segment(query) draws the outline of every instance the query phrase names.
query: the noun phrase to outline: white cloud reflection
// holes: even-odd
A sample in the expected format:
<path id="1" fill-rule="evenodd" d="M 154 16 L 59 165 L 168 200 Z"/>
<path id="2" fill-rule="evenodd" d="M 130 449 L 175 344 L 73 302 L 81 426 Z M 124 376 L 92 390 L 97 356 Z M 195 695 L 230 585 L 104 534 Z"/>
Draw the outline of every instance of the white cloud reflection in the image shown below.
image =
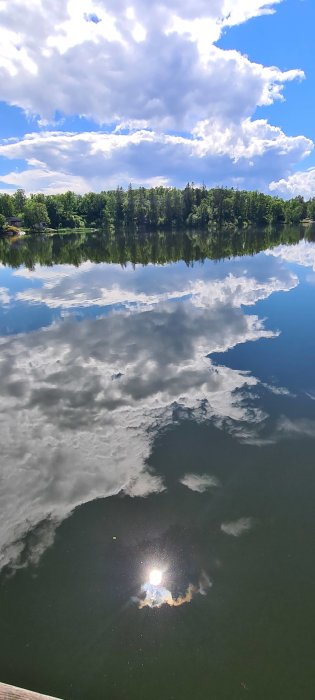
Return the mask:
<path id="1" fill-rule="evenodd" d="M 123 305 L 149 306 L 170 300 L 190 297 L 197 307 L 212 308 L 221 303 L 236 307 L 243 305 L 252 305 L 278 291 L 289 291 L 299 284 L 296 275 L 277 268 L 272 275 L 264 279 L 258 279 L 248 274 L 244 266 L 227 274 L 222 278 L 208 278 L 200 269 L 197 274 L 186 270 L 169 276 L 167 269 L 148 267 L 150 281 L 146 272 L 133 271 L 131 265 L 123 270 L 119 265 L 100 265 L 96 267 L 91 263 L 87 262 L 78 268 L 68 265 L 55 267 L 54 269 L 36 266 L 34 270 L 19 269 L 13 274 L 17 277 L 43 283 L 41 287 L 30 287 L 16 294 L 16 300 L 32 303 L 43 303 L 50 308 L 70 309 L 80 307 Z"/>
<path id="2" fill-rule="evenodd" d="M 240 537 L 244 533 L 249 531 L 253 526 L 253 519 L 249 517 L 242 517 L 235 521 L 227 522 L 221 524 L 221 531 L 228 535 L 235 537 Z"/>
<path id="3" fill-rule="evenodd" d="M 190 583 L 186 589 L 185 593 L 175 596 L 172 592 L 162 585 L 156 586 L 146 582 L 141 588 L 141 595 L 132 600 L 138 604 L 139 609 L 142 609 L 146 607 L 153 608 L 159 608 L 165 605 L 172 607 L 177 607 L 191 602 L 196 595 L 206 595 L 212 584 L 208 576 L 205 572 L 201 572 L 200 579 L 197 585 Z"/>
<path id="4" fill-rule="evenodd" d="M 264 417 L 259 409 L 247 409 L 242 392 L 258 382 L 253 376 L 224 367 L 214 367 L 206 356 L 211 351 L 224 350 L 240 342 L 273 336 L 256 316 L 245 316 L 237 309 L 218 306 L 210 315 L 207 309 L 198 309 L 188 302 L 184 305 L 173 304 L 137 314 L 114 314 L 107 318 L 73 324 L 68 321 L 41 331 L 1 339 L 1 365 L 2 387 L 1 410 L 2 442 L 2 476 L 0 524 L 1 560 L 2 565 L 18 555 L 21 549 L 20 541 L 26 531 L 49 517 L 54 523 L 67 516 L 77 505 L 99 497 L 114 495 L 121 491 L 133 496 L 159 492 L 165 487 L 159 475 L 152 474 L 147 466 L 153 437 L 152 428 L 171 422 L 174 403 L 180 405 L 198 420 L 213 417 L 219 422 L 227 420 L 256 422 Z"/>
<path id="5" fill-rule="evenodd" d="M 95 499 L 123 493 L 133 497 L 159 493 L 165 489 L 163 478 L 149 468 L 148 462 L 156 432 L 173 421 L 174 407 L 180 407 L 181 414 L 197 421 L 212 420 L 218 428 L 227 430 L 237 439 L 253 443 L 267 416 L 253 396 L 252 389 L 258 387 L 259 380 L 248 372 L 214 365 L 208 357 L 211 353 L 225 351 L 241 343 L 276 337 L 254 313 L 244 313 L 240 307 L 266 297 L 277 290 L 289 290 L 297 284 L 296 277 L 279 269 L 279 275 L 249 276 L 242 262 L 242 270 L 227 274 L 226 267 L 212 280 L 204 267 L 179 271 L 176 265 L 172 276 L 166 268 L 149 268 L 139 273 L 112 266 L 92 266 L 88 263 L 78 269 L 65 267 L 54 269 L 19 270 L 13 274 L 19 278 L 43 280 L 43 288 L 24 290 L 24 300 L 35 301 L 39 292 L 44 303 L 71 306 L 74 301 L 93 305 L 101 296 L 102 304 L 119 300 L 126 308 L 102 318 L 74 323 L 67 319 L 46 329 L 0 339 L 2 458 L 0 502 L 0 566 L 18 560 L 24 547 L 23 537 L 33 529 L 37 534 L 27 560 L 36 561 L 53 540 L 55 527 L 77 506 Z M 211 476 L 187 473 L 179 480 L 190 489 L 200 491 L 215 485 Z M 127 307 L 130 301 L 137 302 L 132 311 Z"/>
<path id="6" fill-rule="evenodd" d="M 192 491 L 202 493 L 208 489 L 220 486 L 219 480 L 214 476 L 209 475 L 205 474 L 201 475 L 195 474 L 186 474 L 178 481 Z"/>
<path id="7" fill-rule="evenodd" d="M 288 263 L 300 265 L 304 267 L 311 267 L 315 273 L 315 244 L 302 239 L 298 244 L 289 246 L 281 245 L 271 249 L 266 253 Z"/>
<path id="8" fill-rule="evenodd" d="M 11 299 L 11 294 L 10 296 L 8 288 L 2 287 L 0 287 L 0 304 L 4 305 L 9 303 Z"/>

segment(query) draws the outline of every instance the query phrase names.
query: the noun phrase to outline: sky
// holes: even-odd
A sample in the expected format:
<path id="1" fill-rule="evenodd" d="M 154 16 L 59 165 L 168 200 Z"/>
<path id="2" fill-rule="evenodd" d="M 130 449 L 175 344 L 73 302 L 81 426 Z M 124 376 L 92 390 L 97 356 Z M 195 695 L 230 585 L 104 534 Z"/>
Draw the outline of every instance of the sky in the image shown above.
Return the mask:
<path id="1" fill-rule="evenodd" d="M 301 194 L 307 199 L 315 195 L 315 123 L 314 119 L 315 63 L 313 36 L 315 21 L 315 0 L 150 0 L 15 0 L 0 0 L 0 191 L 10 191 L 23 187 L 28 192 L 59 193 L 70 189 L 79 193 L 122 187 L 160 185 L 184 187 L 187 182 L 204 183 L 209 187 L 224 186 L 258 190 L 287 198 Z"/>

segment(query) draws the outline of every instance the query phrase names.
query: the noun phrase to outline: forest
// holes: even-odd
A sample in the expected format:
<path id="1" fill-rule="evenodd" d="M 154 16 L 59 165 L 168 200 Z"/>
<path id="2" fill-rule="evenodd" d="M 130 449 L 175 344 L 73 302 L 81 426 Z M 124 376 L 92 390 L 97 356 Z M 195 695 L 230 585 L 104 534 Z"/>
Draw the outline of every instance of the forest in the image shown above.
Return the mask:
<path id="1" fill-rule="evenodd" d="M 184 189 L 165 187 L 146 188 L 142 187 L 135 189 L 130 185 L 126 191 L 121 186 L 114 190 L 80 195 L 70 191 L 60 194 L 32 194 L 27 196 L 21 188 L 11 194 L 5 193 L 0 194 L 0 230 L 13 233 L 21 229 L 36 232 L 49 228 L 56 230 L 62 229 L 95 228 L 107 231 L 124 229 L 153 231 L 160 230 L 179 230 L 183 228 L 205 230 L 242 228 L 252 225 L 263 226 L 289 224 L 296 224 L 306 219 L 315 220 L 315 197 L 306 202 L 301 196 L 286 200 L 254 191 L 245 191 L 220 187 L 209 189 L 188 183 Z"/>

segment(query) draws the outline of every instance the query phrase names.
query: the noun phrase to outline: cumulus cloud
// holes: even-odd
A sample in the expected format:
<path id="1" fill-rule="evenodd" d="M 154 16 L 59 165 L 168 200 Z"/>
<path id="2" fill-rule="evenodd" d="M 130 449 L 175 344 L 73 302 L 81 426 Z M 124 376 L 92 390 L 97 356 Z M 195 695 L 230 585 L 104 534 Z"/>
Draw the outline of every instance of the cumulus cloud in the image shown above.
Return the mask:
<path id="1" fill-rule="evenodd" d="M 222 123 L 219 119 L 199 121 L 190 136 L 176 136 L 147 129 L 133 130 L 129 133 L 86 132 L 77 134 L 68 132 L 62 133 L 58 131 L 26 134 L 22 139 L 11 139 L 0 144 L 0 155 L 9 160 L 25 160 L 28 166 L 25 170 L 8 172 L 0 178 L 3 184 L 24 188 L 28 191 L 59 192 L 69 188 L 79 193 L 92 189 L 115 188 L 118 183 L 126 186 L 130 183 L 149 186 L 173 184 L 184 186 L 187 180 L 187 163 L 189 163 L 189 178 L 199 182 L 204 181 L 210 184 L 242 185 L 246 178 L 264 186 L 267 168 L 269 177 L 276 177 L 295 162 L 309 154 L 313 146 L 311 141 L 302 136 L 288 137 L 278 128 L 272 127 L 264 120 L 253 121 L 247 118 L 238 123 Z"/>
<path id="2" fill-rule="evenodd" d="M 243 115 L 254 110 L 257 104 L 268 104 L 279 97 L 284 83 L 302 75 L 298 70 L 282 71 L 274 67 L 265 67 L 251 62 L 236 51 L 223 51 L 214 45 L 224 27 L 238 24 L 275 7 L 276 3 L 254 2 L 249 10 L 240 2 L 194 3 L 144 3 L 139 0 L 130 8 L 129 2 L 86 2 L 79 4 L 71 0 L 63 6 L 57 4 L 53 8 L 43 2 L 29 3 L 27 7 L 19 0 L 15 0 L 1 9 L 1 34 L 3 50 L 1 61 L 1 99 L 44 117 L 50 117 L 58 110 L 65 114 L 79 114 L 91 117 L 102 123 L 110 123 L 119 119 L 146 119 L 159 124 L 162 120 L 177 127 L 192 124 L 197 118 L 208 117 L 210 101 L 212 114 L 239 110 Z M 99 21 L 95 22 L 87 21 L 93 14 Z"/>
<path id="3" fill-rule="evenodd" d="M 253 118 L 256 108 L 283 98 L 283 88 L 288 81 L 303 78 L 303 72 L 297 69 L 283 71 L 275 66 L 265 66 L 254 63 L 237 51 L 220 49 L 216 44 L 224 29 L 247 21 L 253 17 L 274 12 L 280 0 L 270 2 L 234 0 L 188 2 L 136 1 L 131 7 L 128 0 L 109 2 L 86 0 L 82 3 L 70 0 L 62 6 L 58 3 L 52 7 L 40 0 L 26 4 L 19 0 L 0 6 L 1 41 L 0 68 L 0 100 L 23 108 L 28 114 L 40 115 L 39 124 L 43 126 L 56 122 L 55 114 L 84 116 L 106 127 L 105 132 L 67 133 L 59 131 L 30 134 L 15 142 L 1 143 L 0 152 L 5 158 L 24 160 L 27 167 L 9 171 L 1 178 L 5 186 L 23 187 L 28 191 L 59 192 L 69 188 L 79 192 L 115 187 L 119 184 L 184 184 L 188 179 L 213 185 L 225 184 L 266 188 L 270 180 L 276 182 L 313 148 L 312 142 L 303 136 L 290 137 L 266 121 Z"/>
<path id="4" fill-rule="evenodd" d="M 315 168 L 310 168 L 304 171 L 298 171 L 293 173 L 286 178 L 281 178 L 280 180 L 271 182 L 268 188 L 272 191 L 290 198 L 300 195 L 304 196 L 306 200 L 314 197 L 315 187 Z"/>

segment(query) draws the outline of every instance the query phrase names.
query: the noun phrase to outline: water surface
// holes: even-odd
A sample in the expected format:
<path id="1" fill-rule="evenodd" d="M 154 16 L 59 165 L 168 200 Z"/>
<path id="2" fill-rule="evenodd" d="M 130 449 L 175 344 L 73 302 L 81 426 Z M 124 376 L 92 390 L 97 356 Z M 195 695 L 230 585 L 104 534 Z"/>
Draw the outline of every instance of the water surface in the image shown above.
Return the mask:
<path id="1" fill-rule="evenodd" d="M 6 682 L 69 699 L 168 700 L 231 700 L 249 696 L 259 700 L 311 700 L 314 696 L 314 629 L 315 375 L 315 244 L 290 231 L 286 238 L 278 232 L 273 239 L 255 233 L 222 240 L 181 235 L 124 240 L 78 235 L 0 243 L 1 442 L 0 507 L 0 679 Z M 163 580 L 154 583 L 150 573 L 157 568 Z"/>

